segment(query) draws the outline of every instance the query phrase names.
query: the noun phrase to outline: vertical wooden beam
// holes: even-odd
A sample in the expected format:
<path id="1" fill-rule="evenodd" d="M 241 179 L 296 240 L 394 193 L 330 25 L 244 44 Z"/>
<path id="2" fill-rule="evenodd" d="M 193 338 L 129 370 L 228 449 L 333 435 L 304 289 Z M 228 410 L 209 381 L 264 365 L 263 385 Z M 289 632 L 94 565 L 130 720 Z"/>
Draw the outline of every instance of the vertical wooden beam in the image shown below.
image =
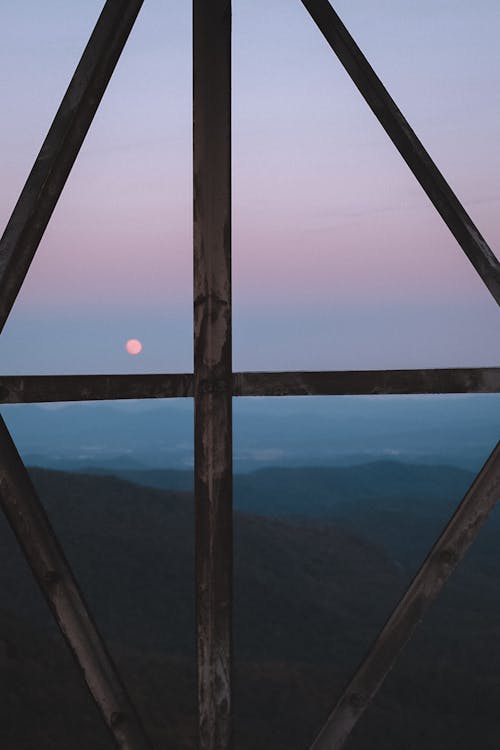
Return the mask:
<path id="1" fill-rule="evenodd" d="M 102 639 L 91 616 L 61 547 L 2 418 L 0 416 L 0 504 L 31 568 L 34 576 L 80 669 L 82 675 L 118 747 L 122 750 L 152 750 L 139 718 Z"/>
<path id="2" fill-rule="evenodd" d="M 227 0 L 194 0 L 193 5 L 193 127 L 194 231 L 194 367 L 196 554 L 199 738 L 200 750 L 227 750 L 232 744 L 231 710 L 232 611 L 232 357 L 231 334 L 231 2 Z"/>

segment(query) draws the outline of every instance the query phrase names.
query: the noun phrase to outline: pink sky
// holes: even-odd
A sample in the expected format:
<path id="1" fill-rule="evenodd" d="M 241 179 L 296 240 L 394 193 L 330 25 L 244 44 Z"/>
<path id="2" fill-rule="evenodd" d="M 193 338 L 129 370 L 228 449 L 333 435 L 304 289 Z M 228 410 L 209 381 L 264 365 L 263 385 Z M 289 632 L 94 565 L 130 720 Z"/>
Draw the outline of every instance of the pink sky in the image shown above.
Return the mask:
<path id="1" fill-rule="evenodd" d="M 338 344 L 331 332 L 342 319 L 346 325 L 343 360 L 369 367 L 374 358 L 373 337 L 388 338 L 383 361 L 407 361 L 426 356 L 437 364 L 499 364 L 500 322 L 496 305 L 299 3 L 234 2 L 233 149 L 234 176 L 233 267 L 236 357 L 248 367 L 256 356 L 260 367 L 303 366 L 306 354 L 311 368 L 343 365 L 327 352 Z M 63 367 L 54 339 L 71 351 L 67 367 L 100 369 L 91 336 L 105 336 L 96 320 L 107 321 L 110 342 L 135 320 L 156 351 L 166 345 L 156 332 L 161 317 L 176 369 L 190 369 L 191 231 L 191 118 L 190 5 L 152 0 L 146 3 L 45 236 L 0 345 L 6 367 L 27 366 L 15 346 L 17 324 L 45 343 L 34 366 L 48 350 L 53 362 Z M 500 57 L 496 36 L 500 11 L 495 0 L 453 3 L 413 2 L 350 3 L 345 0 L 335 6 L 494 250 L 500 246 L 500 151 L 497 147 L 500 101 L 496 95 Z M 0 50 L 7 117 L 1 123 L 0 217 L 5 224 L 102 3 L 93 0 L 75 5 L 70 12 L 54 0 L 41 7 L 32 0 L 6 3 Z M 164 360 L 145 349 L 139 366 L 162 369 Z M 118 355 L 106 359 L 108 369 L 128 368 Z M 290 331 L 300 331 L 304 338 L 302 358 Z M 74 338 L 63 333 L 68 315 L 73 321 Z M 266 309 L 276 324 L 261 324 Z M 124 331 L 125 338 L 141 337 L 140 331 Z M 394 316 L 399 318 L 398 336 L 394 331 Z M 265 340 L 253 340 L 257 329 Z"/>

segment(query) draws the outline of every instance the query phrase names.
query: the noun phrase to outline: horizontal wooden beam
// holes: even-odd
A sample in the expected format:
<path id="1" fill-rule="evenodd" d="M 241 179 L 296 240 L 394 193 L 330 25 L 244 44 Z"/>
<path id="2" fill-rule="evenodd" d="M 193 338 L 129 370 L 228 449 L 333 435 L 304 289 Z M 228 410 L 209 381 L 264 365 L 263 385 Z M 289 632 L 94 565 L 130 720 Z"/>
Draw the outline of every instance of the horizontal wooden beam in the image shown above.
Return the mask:
<path id="1" fill-rule="evenodd" d="M 474 540 L 493 507 L 500 498 L 500 445 L 499 441 L 445 529 L 435 544 L 400 602 L 383 628 L 371 649 L 340 698 L 322 730 L 312 745 L 310 750 L 340 750 L 343 746 L 353 728 L 376 693 L 417 626 Z"/>
<path id="2" fill-rule="evenodd" d="M 91 616 L 68 563 L 28 474 L 3 421 L 0 416 L 0 503 L 38 584 L 77 663 L 91 693 L 118 747 L 124 750 L 151 750 L 152 746 L 146 737 L 141 723 Z"/>
<path id="3" fill-rule="evenodd" d="M 173 374 L 167 375 L 139 374 L 137 375 L 66 375 L 44 376 L 0 376 L 0 403 L 23 403 L 110 400 L 190 397 L 193 395 L 193 374 Z"/>
<path id="4" fill-rule="evenodd" d="M 142 4 L 143 0 L 107 0 L 31 171 L 0 241 L 0 328 L 1 332 L 20 289 L 56 204 L 65 184 Z"/>
<path id="5" fill-rule="evenodd" d="M 233 393 L 237 396 L 286 396 L 359 395 L 457 393 L 493 393 L 500 392 L 500 368 L 462 368 L 458 369 L 388 370 L 353 371 L 261 372 L 234 373 Z"/>
<path id="6" fill-rule="evenodd" d="M 478 368 L 403 370 L 279 372 L 250 372 L 233 374 L 233 395 L 241 397 L 262 396 L 292 396 L 437 394 L 500 393 L 500 367 Z M 17 376 L 0 376 L 0 403 L 25 403 L 108 400 L 193 397 L 193 374 L 177 374 L 91 375 Z"/>
<path id="7" fill-rule="evenodd" d="M 441 216 L 496 301 L 500 306 L 500 264 L 492 251 L 435 164 L 337 14 L 327 0 L 302 0 L 303 4 L 373 112 Z"/>

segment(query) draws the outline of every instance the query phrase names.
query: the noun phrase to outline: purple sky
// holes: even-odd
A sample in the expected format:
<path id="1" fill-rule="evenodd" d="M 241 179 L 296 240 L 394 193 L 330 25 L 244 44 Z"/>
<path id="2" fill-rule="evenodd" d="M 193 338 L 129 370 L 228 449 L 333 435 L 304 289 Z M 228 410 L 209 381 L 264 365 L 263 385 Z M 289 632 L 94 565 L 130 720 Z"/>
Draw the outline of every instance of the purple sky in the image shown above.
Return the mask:
<path id="1" fill-rule="evenodd" d="M 298 0 L 235 0 L 233 4 L 233 245 L 234 363 L 235 369 L 302 369 L 500 365 L 500 319 L 498 308 Z M 1 372 L 183 371 L 192 369 L 191 296 L 191 4 L 159 0 L 146 1 L 0 341 Z M 500 244 L 500 45 L 500 6 L 497 0 L 397 0 L 341 0 L 333 4 L 497 255 Z M 99 1 L 3 0 L 0 36 L 1 89 L 5 115 L 0 123 L 0 220 L 4 227 L 101 8 Z M 143 354 L 133 359 L 124 350 L 125 340 L 133 336 L 144 342 Z"/>

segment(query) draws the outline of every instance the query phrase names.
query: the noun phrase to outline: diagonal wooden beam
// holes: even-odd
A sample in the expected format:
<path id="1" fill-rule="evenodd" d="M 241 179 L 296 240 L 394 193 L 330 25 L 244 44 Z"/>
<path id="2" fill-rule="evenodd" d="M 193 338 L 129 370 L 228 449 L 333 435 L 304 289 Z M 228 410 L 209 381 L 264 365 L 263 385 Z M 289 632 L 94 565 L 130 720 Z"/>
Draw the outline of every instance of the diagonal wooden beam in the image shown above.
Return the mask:
<path id="1" fill-rule="evenodd" d="M 232 373 L 231 298 L 231 0 L 193 0 L 193 191 L 194 213 L 194 332 L 195 492 L 196 542 L 196 601 L 198 672 L 199 750 L 229 750 L 232 746 L 232 479 Z"/>
<path id="2" fill-rule="evenodd" d="M 500 264 L 488 245 L 382 83 L 333 8 L 328 0 L 300 0 L 307 10 L 381 124 L 443 219 L 496 301 L 500 306 Z"/>
<path id="3" fill-rule="evenodd" d="M 75 658 L 90 691 L 103 717 L 119 748 L 123 750 L 151 750 L 152 746 L 146 737 L 140 721 L 101 637 L 94 623 L 68 563 L 4 422 L 0 416 L 0 503 L 47 602 L 67 643 Z"/>
<path id="4" fill-rule="evenodd" d="M 233 396 L 243 397 L 264 396 L 390 395 L 425 394 L 500 393 L 500 367 L 483 368 L 430 369 L 418 370 L 331 371 L 245 372 L 232 374 Z M 157 399 L 194 397 L 193 374 L 177 374 L 91 375 L 0 376 L 0 404 L 84 401 L 126 399 Z"/>
<path id="5" fill-rule="evenodd" d="M 71 170 L 142 4 L 143 0 L 107 0 L 79 63 L 0 241 L 0 332 L 2 331 L 63 188 Z"/>
<path id="6" fill-rule="evenodd" d="M 311 750 L 340 750 L 343 746 L 353 728 L 376 693 L 415 629 L 474 540 L 493 507 L 500 498 L 500 441 L 491 454 L 446 527 L 422 565 L 402 599 L 383 628 L 365 659 L 344 691 L 319 735 L 311 746 Z"/>

